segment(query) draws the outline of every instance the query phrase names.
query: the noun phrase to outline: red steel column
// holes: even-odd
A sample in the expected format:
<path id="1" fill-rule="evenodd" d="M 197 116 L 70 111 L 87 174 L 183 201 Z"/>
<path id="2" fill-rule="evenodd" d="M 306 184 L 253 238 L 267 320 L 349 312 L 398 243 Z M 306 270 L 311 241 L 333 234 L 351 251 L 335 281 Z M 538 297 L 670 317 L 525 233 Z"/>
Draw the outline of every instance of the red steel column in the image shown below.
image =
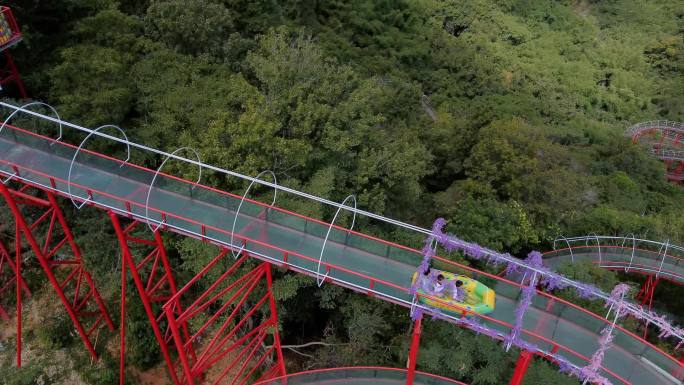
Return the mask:
<path id="1" fill-rule="evenodd" d="M 82 261 L 82 258 L 80 249 L 76 243 L 72 233 L 55 197 L 52 193 L 47 192 L 47 197 L 54 211 L 54 214 L 61 226 L 68 244 L 78 261 Z M 105 322 L 110 330 L 114 332 L 115 328 L 113 322 L 106 311 L 106 307 L 89 273 L 83 274 L 82 270 L 81 273 L 90 287 L 95 301 L 101 312 Z"/>
<path id="2" fill-rule="evenodd" d="M 124 385 L 125 372 L 124 368 L 125 366 L 125 330 L 126 326 L 125 321 L 126 297 L 126 260 L 123 256 L 123 252 L 122 251 L 121 260 L 121 289 L 120 322 L 120 326 L 119 324 L 120 332 L 120 382 L 119 380 L 120 385 Z"/>
<path id="3" fill-rule="evenodd" d="M 130 270 L 136 287 L 140 295 L 140 298 L 153 330 L 153 332 L 160 346 L 161 351 L 166 363 L 174 384 L 180 383 L 164 337 L 161 333 L 148 297 L 146 293 L 145 287 L 140 278 L 139 272 L 130 252 L 128 245 L 127 239 L 116 213 L 110 211 L 109 214 L 118 239 L 120 244 L 123 262 Z"/>
<path id="4" fill-rule="evenodd" d="M 521 385 L 528 368 L 533 356 L 531 352 L 523 350 L 520 354 L 515 367 L 514 373 L 509 384 L 512 385 Z"/>
<path id="5" fill-rule="evenodd" d="M 190 385 L 195 385 L 194 381 L 191 368 L 187 358 L 187 355 L 182 353 L 186 350 L 185 349 L 177 325 L 175 321 L 175 316 L 173 313 L 173 307 L 169 306 L 163 310 L 165 311 L 176 346 L 179 353 L 179 358 L 184 371 L 186 375 L 185 381 Z M 175 375 L 175 370 L 173 374 Z"/>
<path id="6" fill-rule="evenodd" d="M 11 74 L 2 82 L 4 83 L 12 81 L 16 84 L 22 99 L 27 99 L 28 97 L 23 82 L 21 78 L 18 70 L 10 53 L 6 49 L 4 52 L 6 60 L 6 64 L 7 70 Z"/>
<path id="7" fill-rule="evenodd" d="M 652 308 L 653 296 L 656 288 L 660 281 L 660 278 L 656 278 L 651 275 L 649 275 L 646 281 L 642 285 L 638 294 L 636 298 L 640 301 L 642 306 L 648 305 L 649 310 Z"/>
<path id="8" fill-rule="evenodd" d="M 414 380 L 416 363 L 420 345 L 420 341 L 422 322 L 422 315 L 414 323 L 412 340 L 409 354 L 408 365 L 407 378 L 406 385 L 413 385 Z"/>
<path id="9" fill-rule="evenodd" d="M 16 295 L 17 301 L 16 305 L 17 321 L 17 328 L 16 332 L 17 336 L 16 345 L 16 364 L 19 369 L 21 366 L 21 355 L 22 333 L 22 312 L 21 289 L 21 234 L 18 221 L 15 221 L 15 262 L 16 268 L 15 272 L 16 276 Z"/>
<path id="10" fill-rule="evenodd" d="M 15 199 L 9 189 L 5 185 L 0 183 L 0 194 L 2 194 L 15 219 L 17 232 L 16 239 L 19 240 L 22 233 L 37 258 L 47 277 L 67 311 L 78 333 L 84 342 L 92 357 L 96 358 L 98 357 L 89 338 L 89 334 L 84 328 L 78 317 L 77 312 L 68 299 L 65 294 L 60 283 L 57 279 L 47 258 L 40 245 L 33 234 L 31 226 L 28 225 Z M 48 207 L 45 216 L 52 211 L 62 227 L 72 251 L 80 264 L 80 253 L 73 240 L 59 208 L 54 203 L 54 198 L 48 191 L 47 195 L 51 202 L 47 204 L 42 203 L 38 205 Z M 110 328 L 113 330 L 113 325 L 102 303 L 90 278 L 89 274 L 85 273 L 86 279 L 90 285 L 97 303 L 100 307 L 100 314 Z M 55 222 L 52 222 L 48 233 L 51 233 Z M 25 197 L 32 198 L 30 195 Z"/>
<path id="11" fill-rule="evenodd" d="M 284 359 L 282 354 L 280 338 L 279 337 L 277 315 L 276 304 L 275 299 L 273 295 L 272 288 L 272 282 L 271 265 L 267 263 L 266 267 L 267 289 L 269 293 L 269 298 L 271 314 L 274 324 L 274 344 L 276 351 L 278 361 L 278 365 L 280 373 L 277 377 L 286 375 L 286 371 Z"/>

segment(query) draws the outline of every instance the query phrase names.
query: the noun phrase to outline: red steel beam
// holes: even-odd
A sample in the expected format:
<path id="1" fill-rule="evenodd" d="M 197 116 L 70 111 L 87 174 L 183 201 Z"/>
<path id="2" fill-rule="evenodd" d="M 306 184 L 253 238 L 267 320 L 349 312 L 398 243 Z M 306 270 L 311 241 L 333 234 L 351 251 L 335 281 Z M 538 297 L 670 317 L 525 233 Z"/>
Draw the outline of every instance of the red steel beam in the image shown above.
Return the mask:
<path id="1" fill-rule="evenodd" d="M 413 385 L 414 381 L 416 364 L 418 354 L 420 346 L 420 341 L 422 322 L 422 315 L 416 320 L 414 321 L 412 339 L 409 355 L 408 362 L 407 380 L 406 383 L 408 385 Z"/>
<path id="2" fill-rule="evenodd" d="M 23 289 L 24 293 L 27 297 L 31 297 L 31 292 L 21 274 L 17 270 L 17 265 L 9 251 L 4 243 L 0 240 L 0 276 L 5 275 L 6 277 L 0 283 L 0 298 L 3 297 L 3 293 L 8 292 L 13 285 L 16 286 L 17 280 Z M 5 309 L 0 305 L 0 318 L 6 321 L 9 321 L 9 315 Z M 17 293 L 17 298 L 20 298 L 21 293 Z M 4 271 L 7 274 L 3 274 Z"/>
<path id="3" fill-rule="evenodd" d="M 533 357 L 533 355 L 530 351 L 522 350 L 520 354 L 515 367 L 514 373 L 509 384 L 512 385 L 521 385 Z"/>
<path id="4" fill-rule="evenodd" d="M 157 230 L 152 240 L 137 237 L 131 234 L 137 229 L 141 229 L 144 233 L 148 231 L 146 224 L 134 220 L 124 228 L 121 223 L 118 215 L 110 210 L 109 215 L 119 243 L 122 255 L 121 301 L 120 362 L 120 383 L 123 384 L 124 379 L 125 345 L 125 335 L 124 328 L 125 318 L 126 274 L 130 272 L 156 339 L 159 345 L 171 378 L 174 384 L 181 384 L 180 380 L 168 346 L 170 338 L 165 337 L 170 334 L 170 330 L 165 330 L 162 334 L 162 326 L 159 321 L 163 317 L 163 313 L 155 315 L 152 303 L 164 303 L 169 297 L 173 297 L 177 291 L 175 282 L 161 235 Z M 142 258 L 134 258 L 133 245 L 141 245 L 152 250 L 146 250 Z M 180 312 L 180 304 L 176 302 L 173 311 Z M 184 334 L 187 335 L 187 324 L 181 323 Z"/>
<path id="5" fill-rule="evenodd" d="M 53 193 L 45 192 L 48 200 L 29 194 L 27 185 L 16 190 L 8 188 L 5 184 L 0 184 L 0 193 L 4 198 L 15 220 L 15 241 L 17 257 L 15 264 L 20 274 L 21 239 L 25 239 L 33 252 L 65 308 L 83 342 L 93 358 L 98 358 L 90 338 L 93 332 L 105 323 L 113 332 L 114 326 L 90 275 L 83 265 L 82 255 Z M 44 211 L 35 222 L 29 223 L 19 206 L 28 206 Z M 94 315 L 97 316 L 86 330 L 83 323 Z M 21 292 L 17 286 L 18 312 L 20 314 Z M 18 341 L 20 341 L 21 317 L 18 313 Z M 20 365 L 20 346 L 17 352 L 17 364 Z M 45 233 L 40 237 L 41 230 L 47 225 Z M 57 275 L 66 276 L 60 283 Z M 63 236 L 56 236 L 61 232 Z M 89 306 L 96 309 L 89 310 Z"/>
<path id="6" fill-rule="evenodd" d="M 247 268 L 250 262 L 248 254 L 244 252 L 233 263 L 228 250 L 221 248 L 218 254 L 174 296 L 165 303 L 164 309 L 179 358 L 179 367 L 183 370 L 182 384 L 196 384 L 206 380 L 206 374 L 221 361 L 222 369 L 212 383 L 223 383 L 226 375 L 231 372 L 231 384 L 241 385 L 247 383 L 258 369 L 269 357 L 273 357 L 274 365 L 264 370 L 261 379 L 285 376 L 285 368 L 278 329 L 276 302 L 272 292 L 271 264 L 262 262 L 253 268 Z M 183 336 L 181 323 L 196 325 L 192 334 Z M 189 304 L 181 314 L 172 310 L 180 300 Z M 274 342 L 265 349 L 261 349 L 270 334 Z M 195 351 L 195 345 L 197 349 L 196 355 L 189 354 Z M 232 262 L 231 267 L 226 266 L 228 261 Z M 193 318 L 201 322 L 190 322 Z M 199 294 L 192 294 L 199 288 Z"/>

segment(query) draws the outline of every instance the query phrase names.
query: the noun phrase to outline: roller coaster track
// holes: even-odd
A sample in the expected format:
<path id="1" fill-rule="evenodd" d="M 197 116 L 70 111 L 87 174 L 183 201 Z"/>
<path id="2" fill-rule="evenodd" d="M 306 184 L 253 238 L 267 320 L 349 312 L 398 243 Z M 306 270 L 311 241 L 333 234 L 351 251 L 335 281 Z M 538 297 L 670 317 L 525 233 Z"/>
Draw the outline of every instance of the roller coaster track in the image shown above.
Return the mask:
<path id="1" fill-rule="evenodd" d="M 556 267 L 565 262 L 590 261 L 600 267 L 613 270 L 620 270 L 630 273 L 649 275 L 668 280 L 678 284 L 684 284 L 684 247 L 673 244 L 668 241 L 663 242 L 641 239 L 630 236 L 622 237 L 589 235 L 569 238 L 559 237 L 554 243 L 554 249 L 544 254 L 544 260 L 548 266 Z"/>
<path id="2" fill-rule="evenodd" d="M 642 122 L 630 127 L 626 130 L 625 135 L 631 138 L 634 143 L 639 143 L 647 147 L 650 154 L 659 159 L 663 160 L 667 168 L 668 179 L 674 181 L 680 181 L 684 180 L 684 143 L 681 142 L 684 137 L 684 124 L 677 122 L 665 120 Z"/>
<path id="3" fill-rule="evenodd" d="M 599 267 L 610 270 L 646 276 L 646 280 L 642 285 L 637 297 L 643 306 L 652 307 L 655 290 L 661 280 L 667 280 L 679 285 L 684 285 L 684 247 L 673 244 L 668 241 L 663 242 L 641 239 L 630 236 L 621 237 L 589 235 L 569 238 L 560 237 L 555 240 L 553 250 L 544 254 L 545 263 L 549 266 L 556 268 L 565 263 L 572 263 L 580 261 L 589 261 Z"/>
<path id="4" fill-rule="evenodd" d="M 421 251 L 345 228 L 334 223 L 329 223 L 277 207 L 275 197 L 266 204 L 247 197 L 237 195 L 201 184 L 201 170 L 197 181 L 190 181 L 160 172 L 167 160 L 171 159 L 195 166 L 205 172 L 219 173 L 275 188 L 280 193 L 290 193 L 289 199 L 310 204 L 325 204 L 367 225 L 392 226 L 400 239 L 409 239 L 417 234 L 430 234 L 428 230 L 326 200 L 257 179 L 243 176 L 176 155 L 155 150 L 115 137 L 0 102 L 3 106 L 59 125 L 61 139 L 63 126 L 74 130 L 64 137 L 82 139 L 79 146 L 5 123 L 0 134 L 0 174 L 3 184 L 0 188 L 13 184 L 29 186 L 72 200 L 77 207 L 89 206 L 148 224 L 152 231 L 163 230 L 195 238 L 282 268 L 317 278 L 319 284 L 329 283 L 408 308 L 416 306 L 409 291 L 411 276 L 422 259 Z M 539 291 L 526 315 L 521 338 L 540 347 L 538 354 L 559 353 L 578 366 L 586 365 L 598 345 L 599 334 L 611 321 L 547 293 Z M 601 374 L 616 384 L 681 384 L 682 365 L 673 357 L 629 331 L 616 326 L 614 344 L 606 353 Z M 483 324 L 501 331 L 500 340 L 511 330 L 517 301 L 523 285 L 440 257 L 434 257 L 435 264 L 449 270 L 471 275 L 485 282 L 497 292 L 496 311 L 486 316 L 476 316 Z M 83 148 L 91 136 L 117 143 L 129 153 L 125 159 L 118 159 Z M 153 154 L 164 155 L 164 160 L 156 171 L 133 163 L 131 159 L 149 159 Z M 175 295 L 164 306 L 169 315 L 177 299 Z M 458 317 L 443 314 L 440 318 L 458 324 Z M 181 350 L 188 346 L 177 341 L 183 336 L 173 335 Z M 433 310 L 424 306 L 424 312 L 429 315 Z"/>

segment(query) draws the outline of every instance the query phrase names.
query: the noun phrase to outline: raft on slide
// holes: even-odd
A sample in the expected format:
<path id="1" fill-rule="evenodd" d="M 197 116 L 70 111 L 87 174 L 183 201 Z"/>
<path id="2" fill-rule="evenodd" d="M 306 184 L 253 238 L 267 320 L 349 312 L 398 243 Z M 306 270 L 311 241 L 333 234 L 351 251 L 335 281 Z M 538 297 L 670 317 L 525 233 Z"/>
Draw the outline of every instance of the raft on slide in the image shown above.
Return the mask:
<path id="1" fill-rule="evenodd" d="M 424 292 L 421 285 L 417 285 L 417 292 L 422 295 L 418 296 L 419 302 L 433 308 L 439 309 L 442 313 L 458 316 L 462 316 L 463 312 L 470 313 L 487 314 L 493 312 L 495 308 L 495 291 L 480 282 L 469 277 L 444 271 L 436 271 L 434 275 L 442 274 L 446 281 L 459 280 L 463 282 L 461 289 L 465 290 L 466 296 L 463 302 L 453 300 L 449 292 L 442 297 L 438 297 L 438 300 L 433 299 L 429 294 Z M 412 276 L 412 285 L 416 282 L 418 271 Z"/>

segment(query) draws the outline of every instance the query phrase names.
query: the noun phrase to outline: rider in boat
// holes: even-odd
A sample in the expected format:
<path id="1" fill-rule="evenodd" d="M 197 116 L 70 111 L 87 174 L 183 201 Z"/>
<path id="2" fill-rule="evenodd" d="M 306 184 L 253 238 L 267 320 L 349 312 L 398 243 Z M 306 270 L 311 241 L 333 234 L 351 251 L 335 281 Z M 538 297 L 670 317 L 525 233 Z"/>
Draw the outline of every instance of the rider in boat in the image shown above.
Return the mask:
<path id="1" fill-rule="evenodd" d="M 425 293 L 430 295 L 442 297 L 446 293 L 447 285 L 442 274 L 437 274 L 429 267 L 423 272 L 423 276 L 421 278 L 421 288 Z"/>
<path id="2" fill-rule="evenodd" d="M 456 280 L 451 288 L 452 290 L 452 298 L 454 301 L 463 302 L 465 299 L 466 295 L 465 291 L 462 287 L 464 283 L 460 280 Z"/>
<path id="3" fill-rule="evenodd" d="M 433 283 L 433 290 L 432 288 L 433 295 L 440 296 L 438 297 L 443 297 L 446 292 L 447 288 L 447 284 L 444 278 L 446 278 L 441 274 L 437 275 L 435 282 L 434 280 Z"/>

